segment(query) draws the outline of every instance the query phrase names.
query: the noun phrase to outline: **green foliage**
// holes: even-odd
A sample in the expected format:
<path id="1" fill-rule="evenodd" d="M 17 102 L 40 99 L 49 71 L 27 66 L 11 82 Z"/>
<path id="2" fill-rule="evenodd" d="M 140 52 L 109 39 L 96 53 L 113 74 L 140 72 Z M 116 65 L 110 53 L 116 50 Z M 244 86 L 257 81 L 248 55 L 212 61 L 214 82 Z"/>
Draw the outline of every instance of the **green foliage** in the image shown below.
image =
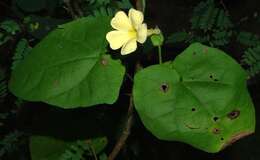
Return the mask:
<path id="1" fill-rule="evenodd" d="M 17 34 L 15 33 L 20 31 L 20 27 L 19 26 L 15 21 L 11 20 L 5 20 L 7 21 L 4 21 L 0 24 L 0 28 L 4 30 L 8 33 L 13 34 L 11 35 Z"/>
<path id="2" fill-rule="evenodd" d="M 113 104 L 117 99 L 121 84 L 123 80 L 125 69 L 121 64 L 119 60 L 113 60 L 106 52 L 106 48 L 107 44 L 105 38 L 106 33 L 110 30 L 110 17 L 104 17 L 90 17 L 79 19 L 69 23 L 60 26 L 52 32 L 35 47 L 32 50 L 28 56 L 20 63 L 18 68 L 13 71 L 9 85 L 10 90 L 18 97 L 31 101 L 41 101 L 64 108 L 87 107 L 102 103 Z"/>
<path id="3" fill-rule="evenodd" d="M 152 132 L 158 138 L 164 140 L 174 140 L 184 142 L 207 152 L 218 152 L 233 141 L 239 135 L 245 135 L 253 133 L 255 128 L 255 116 L 253 104 L 246 87 L 247 73 L 233 59 L 220 50 L 196 43 L 191 45 L 184 51 L 172 62 L 166 63 L 162 65 L 154 65 L 146 68 L 137 73 L 134 79 L 134 88 L 133 92 L 135 107 L 143 122 L 146 128 Z"/>
<path id="4" fill-rule="evenodd" d="M 260 40 L 258 35 L 248 32 L 240 32 L 237 37 L 237 41 L 241 44 L 248 48 L 244 51 L 244 55 L 242 57 L 242 63 L 248 66 L 248 68 L 247 70 L 250 77 L 252 77 L 259 73 L 260 69 Z"/>
<path id="5" fill-rule="evenodd" d="M 68 149 L 61 155 L 60 160 L 81 160 L 83 159 L 83 155 L 84 153 L 88 148 L 87 144 L 85 144 L 87 143 L 82 141 L 78 141 L 74 144 L 70 145 L 69 149 Z"/>
<path id="6" fill-rule="evenodd" d="M 8 134 L 2 139 L 0 141 L 0 157 L 2 157 L 6 154 L 11 154 L 19 149 L 19 145 L 21 137 L 25 135 L 23 133 L 18 131 L 13 131 L 15 132 L 12 132 Z"/>
<path id="7" fill-rule="evenodd" d="M 233 26 L 230 20 L 228 15 L 221 9 L 216 7 L 214 1 L 215 0 L 207 0 L 209 1 L 199 3 L 194 9 L 193 14 L 191 19 L 192 29 L 200 29 L 206 31 L 216 29 L 216 28 L 222 30 L 231 28 Z"/>
<path id="8" fill-rule="evenodd" d="M 12 36 L 13 36 L 18 32 L 21 30 L 19 25 L 13 20 L 6 20 L 0 23 L 0 45 L 4 44 L 6 42 L 12 38 Z"/>
<path id="9" fill-rule="evenodd" d="M 180 32 L 177 32 L 172 34 L 167 37 L 166 43 L 177 43 L 186 42 L 188 41 L 190 37 L 189 33 L 188 33 L 184 31 Z"/>
<path id="10" fill-rule="evenodd" d="M 199 42 L 211 45 L 212 46 L 224 46 L 228 44 L 233 34 L 232 28 L 233 26 L 229 16 L 223 9 L 218 8 L 215 4 L 214 0 L 206 0 L 208 1 L 203 1 L 201 2 L 194 8 L 192 16 L 190 20 L 191 24 L 191 33 L 189 34 L 185 32 L 180 32 L 174 33 L 170 35 L 166 43 L 188 42 L 188 43 Z"/>
<path id="11" fill-rule="evenodd" d="M 123 9 L 128 9 L 133 8 L 133 7 L 129 0 L 123 0 L 115 2 L 117 3 L 118 8 Z M 141 0 L 143 1 L 145 0 Z"/>
<path id="12" fill-rule="evenodd" d="M 246 32 L 242 31 L 241 33 L 240 31 L 237 37 L 237 41 L 243 45 L 249 47 L 254 47 L 258 45 L 260 45 L 260 40 L 258 35 L 248 32 Z"/>
<path id="13" fill-rule="evenodd" d="M 215 4 L 213 0 L 209 0 L 205 2 L 202 2 L 195 7 L 193 13 L 191 20 L 192 28 L 194 30 L 200 30 L 204 31 L 204 32 L 202 36 L 207 38 L 196 38 L 190 41 L 193 42 L 197 42 L 195 41 L 203 42 L 205 42 L 204 43 L 208 41 L 212 46 L 223 46 L 229 43 L 232 33 L 231 29 L 233 25 L 229 17 L 225 12 L 224 10 L 219 8 L 215 6 Z M 197 36 L 196 34 L 195 37 Z"/>
<path id="14" fill-rule="evenodd" d="M 260 45 L 257 46 L 253 48 L 248 48 L 245 52 L 243 56 L 242 62 L 243 62 L 249 66 L 249 67 L 248 71 L 250 76 L 254 76 L 258 73 L 260 72 Z"/>
<path id="15" fill-rule="evenodd" d="M 29 45 L 27 40 L 25 39 L 21 39 L 18 43 L 16 47 L 16 48 L 13 58 L 12 56 L 13 61 L 11 69 L 12 67 L 12 70 L 16 69 L 14 68 L 17 67 L 22 60 L 24 60 L 25 56 L 31 51 L 31 47 Z"/>
<path id="16" fill-rule="evenodd" d="M 232 35 L 232 31 L 228 30 L 230 31 L 225 30 L 221 31 L 222 30 L 218 31 L 214 31 L 212 34 L 212 39 L 210 43 L 213 45 L 211 46 L 223 46 L 229 43 L 230 39 Z"/>
<path id="17" fill-rule="evenodd" d="M 89 156 L 93 156 L 94 157 L 102 151 L 107 144 L 107 139 L 103 137 L 101 138 L 97 138 L 92 140 L 82 141 L 76 141 L 76 143 L 72 144 L 61 156 L 60 160 L 80 160 L 84 159 L 84 153 Z"/>
<path id="18" fill-rule="evenodd" d="M 219 9 L 214 6 L 214 1 L 212 0 L 207 0 L 209 1 L 199 3 L 194 9 L 193 15 L 191 19 L 192 29 L 201 29 L 205 31 L 210 30 L 212 29 L 214 25 L 218 15 Z"/>
<path id="19" fill-rule="evenodd" d="M 226 14 L 224 10 L 222 9 L 220 9 L 216 20 L 215 19 L 215 24 L 218 29 L 222 30 L 229 29 L 233 27 L 233 25 L 230 19 L 230 16 Z"/>
<path id="20" fill-rule="evenodd" d="M 110 8 L 100 7 L 100 8 L 93 11 L 92 16 L 96 17 L 103 16 L 107 16 L 112 17 L 114 13 L 114 12 L 115 11 Z"/>
<path id="21" fill-rule="evenodd" d="M 89 140 L 63 141 L 64 140 L 49 137 L 39 136 L 32 136 L 30 140 L 30 144 L 31 156 L 32 160 L 85 160 L 85 156 L 94 156 L 93 153 L 96 156 L 101 153 L 106 146 L 107 144 L 107 139 L 104 137 L 96 138 Z"/>

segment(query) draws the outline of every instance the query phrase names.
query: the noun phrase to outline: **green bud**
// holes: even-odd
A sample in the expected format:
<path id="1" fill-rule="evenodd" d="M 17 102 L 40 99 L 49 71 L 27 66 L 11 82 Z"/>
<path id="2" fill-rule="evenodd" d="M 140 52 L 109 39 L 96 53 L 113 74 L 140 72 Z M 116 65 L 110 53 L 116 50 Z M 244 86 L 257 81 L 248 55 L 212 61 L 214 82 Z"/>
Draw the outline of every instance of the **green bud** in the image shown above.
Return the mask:
<path id="1" fill-rule="evenodd" d="M 163 44 L 164 40 L 164 38 L 162 34 L 161 33 L 159 34 L 155 34 L 151 36 L 151 39 L 153 46 L 161 46 Z"/>

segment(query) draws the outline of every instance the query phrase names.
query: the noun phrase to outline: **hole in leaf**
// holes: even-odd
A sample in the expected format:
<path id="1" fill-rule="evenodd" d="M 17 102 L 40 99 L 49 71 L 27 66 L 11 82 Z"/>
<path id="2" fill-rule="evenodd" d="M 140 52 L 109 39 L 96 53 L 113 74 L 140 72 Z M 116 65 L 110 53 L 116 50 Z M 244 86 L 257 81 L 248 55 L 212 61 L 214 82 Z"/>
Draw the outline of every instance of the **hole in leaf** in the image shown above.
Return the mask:
<path id="1" fill-rule="evenodd" d="M 224 139 L 222 136 L 221 140 L 223 141 Z"/>
<path id="2" fill-rule="evenodd" d="M 212 132 L 215 134 L 219 134 L 220 133 L 220 129 L 216 128 L 214 128 Z"/>
<path id="3" fill-rule="evenodd" d="M 220 81 L 218 79 L 214 79 L 215 82 Z"/>
<path id="4" fill-rule="evenodd" d="M 192 108 L 193 113 L 195 110 L 196 112 L 196 108 Z"/>
<path id="5" fill-rule="evenodd" d="M 169 87 L 167 83 L 163 83 L 160 87 L 162 92 L 166 93 L 168 91 Z"/>
<path id="6" fill-rule="evenodd" d="M 183 80 L 183 77 L 180 77 L 180 82 L 184 81 Z"/>
<path id="7" fill-rule="evenodd" d="M 232 120 L 237 118 L 238 116 L 239 118 L 240 112 L 239 110 L 233 110 L 232 112 L 228 113 L 227 117 L 228 115 L 228 119 L 229 118 Z"/>
<path id="8" fill-rule="evenodd" d="M 212 79 L 213 77 L 213 75 L 208 76 Z"/>
<path id="9" fill-rule="evenodd" d="M 213 120 L 216 122 L 219 118 L 218 117 L 214 117 Z"/>

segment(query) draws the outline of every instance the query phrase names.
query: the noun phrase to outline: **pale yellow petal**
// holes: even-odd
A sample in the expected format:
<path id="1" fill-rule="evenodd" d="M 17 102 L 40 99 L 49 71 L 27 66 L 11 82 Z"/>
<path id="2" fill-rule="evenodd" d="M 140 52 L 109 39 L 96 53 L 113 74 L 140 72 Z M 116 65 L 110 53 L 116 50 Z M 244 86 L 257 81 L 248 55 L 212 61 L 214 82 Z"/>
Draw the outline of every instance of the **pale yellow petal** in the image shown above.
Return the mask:
<path id="1" fill-rule="evenodd" d="M 143 23 L 144 17 L 143 13 L 140 11 L 136 10 L 132 8 L 129 10 L 129 11 L 128 15 L 130 19 L 132 24 L 135 28 L 135 29 L 139 29 L 137 28 Z"/>
<path id="2" fill-rule="evenodd" d="M 120 48 L 130 40 L 131 38 L 128 33 L 129 32 L 119 31 L 110 31 L 112 32 L 108 32 L 106 36 L 107 41 L 109 42 L 110 46 L 113 50 L 119 49 Z"/>
<path id="3" fill-rule="evenodd" d="M 112 18 L 111 22 L 111 26 L 115 29 L 122 31 L 126 31 L 133 30 L 133 28 L 132 24 L 130 20 L 127 16 L 123 11 L 118 11 L 120 12 L 117 12 L 114 18 Z"/>
<path id="4" fill-rule="evenodd" d="M 147 26 L 144 22 L 141 26 L 140 25 L 137 31 L 137 41 L 140 43 L 144 43 L 146 41 L 147 37 Z"/>
<path id="5" fill-rule="evenodd" d="M 134 52 L 137 48 L 137 43 L 135 38 L 134 38 L 130 40 L 125 44 L 124 45 L 121 50 L 121 54 L 124 55 L 130 54 L 130 53 Z"/>

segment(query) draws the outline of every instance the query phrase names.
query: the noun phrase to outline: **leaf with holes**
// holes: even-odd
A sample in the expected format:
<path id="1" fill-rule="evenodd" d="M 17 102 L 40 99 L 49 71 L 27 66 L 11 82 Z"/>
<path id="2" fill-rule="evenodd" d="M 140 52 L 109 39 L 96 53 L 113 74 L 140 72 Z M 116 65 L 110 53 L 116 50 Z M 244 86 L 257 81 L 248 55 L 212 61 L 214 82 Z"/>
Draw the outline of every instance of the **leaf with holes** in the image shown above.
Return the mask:
<path id="1" fill-rule="evenodd" d="M 246 85 L 247 74 L 237 62 L 223 52 L 217 49 L 208 47 L 198 43 L 194 43 L 179 55 L 173 62 L 151 66 L 142 70 L 136 74 L 134 81 L 134 88 L 133 92 L 135 107 L 143 122 L 147 129 L 160 139 L 165 140 L 173 140 L 187 143 L 206 152 L 217 152 L 224 148 L 235 141 L 245 136 L 254 132 L 255 126 L 255 117 L 254 108 L 249 94 Z"/>
<path id="2" fill-rule="evenodd" d="M 117 99 L 124 74 L 125 69 L 119 60 L 113 60 L 109 55 L 105 54 L 107 44 L 105 38 L 106 34 L 110 28 L 109 24 L 110 18 L 108 17 L 90 17 L 88 18 L 84 18 L 62 25 L 52 32 L 36 46 L 24 60 L 20 62 L 18 67 L 13 71 L 9 85 L 10 90 L 17 96 L 28 101 L 41 101 L 64 108 L 87 107 L 102 103 L 110 104 L 114 103 Z"/>

